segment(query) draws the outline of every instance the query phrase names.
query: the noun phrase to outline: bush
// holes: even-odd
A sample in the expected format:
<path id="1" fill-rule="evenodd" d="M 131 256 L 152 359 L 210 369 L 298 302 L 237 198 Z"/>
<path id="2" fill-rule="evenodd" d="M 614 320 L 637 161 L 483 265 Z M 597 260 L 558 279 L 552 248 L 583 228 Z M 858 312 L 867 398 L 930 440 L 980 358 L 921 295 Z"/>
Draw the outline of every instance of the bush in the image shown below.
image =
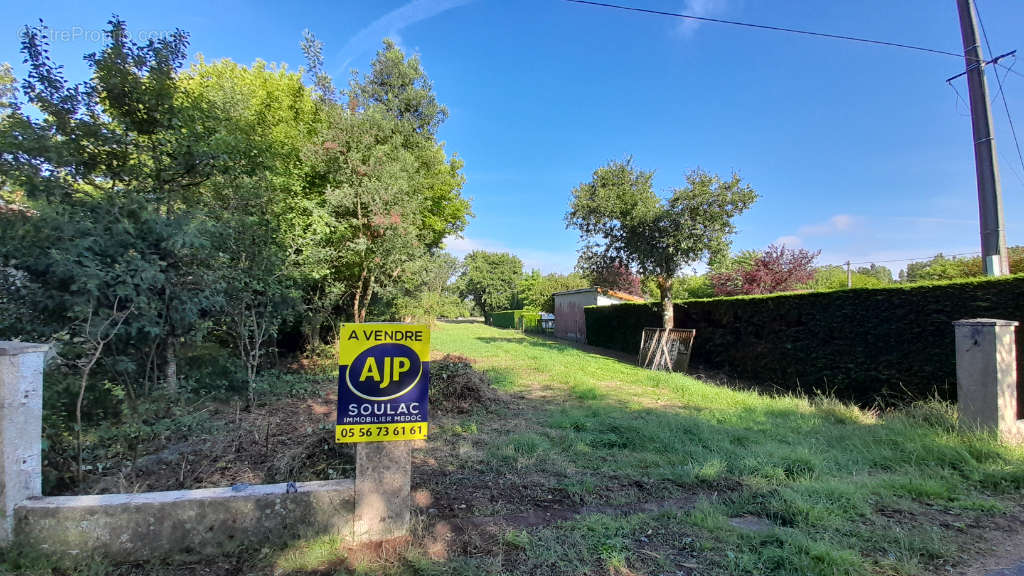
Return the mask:
<path id="1" fill-rule="evenodd" d="M 543 333 L 540 320 L 541 320 L 541 312 L 536 312 L 524 311 L 520 318 L 520 324 L 517 325 L 525 332 Z"/>
<path id="2" fill-rule="evenodd" d="M 539 312 L 527 310 L 511 310 L 492 313 L 491 322 L 494 327 L 521 330 L 528 332 L 535 332 L 539 333 L 543 332 L 540 321 L 541 313 Z"/>
<path id="3" fill-rule="evenodd" d="M 519 327 L 519 322 L 524 310 L 507 310 L 505 311 L 496 312 L 491 315 L 491 323 L 494 327 L 511 329 Z"/>
<path id="4" fill-rule="evenodd" d="M 868 403 L 881 400 L 919 400 L 936 394 L 943 399 L 955 400 L 956 387 L 953 321 L 970 318 L 995 318 L 1024 321 L 1024 274 L 996 279 L 975 279 L 929 284 L 823 292 L 690 300 L 675 304 L 675 327 L 696 329 L 692 360 L 695 364 L 787 390 L 828 391 L 838 397 Z M 643 327 L 660 327 L 660 306 L 657 302 L 585 308 L 588 344 L 637 354 Z M 1018 330 L 1018 365 L 1024 351 Z"/>

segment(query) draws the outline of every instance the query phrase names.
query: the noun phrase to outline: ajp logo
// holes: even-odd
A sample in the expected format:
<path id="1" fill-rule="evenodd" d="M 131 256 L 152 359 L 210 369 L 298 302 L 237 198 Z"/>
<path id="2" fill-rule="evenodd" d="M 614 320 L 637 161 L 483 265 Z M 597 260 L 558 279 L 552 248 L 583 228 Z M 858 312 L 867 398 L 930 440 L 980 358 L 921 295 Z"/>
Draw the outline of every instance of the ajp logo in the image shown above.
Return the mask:
<path id="1" fill-rule="evenodd" d="M 405 344 L 390 342 L 371 346 L 357 355 L 346 370 L 346 381 L 349 388 L 355 395 L 365 400 L 384 401 L 400 397 L 414 388 L 421 378 L 423 366 L 418 353 Z"/>
<path id="2" fill-rule="evenodd" d="M 429 425 L 430 333 L 429 326 L 391 323 L 373 323 L 369 324 L 343 324 L 340 331 L 339 351 L 338 399 L 336 442 L 370 442 L 426 439 Z"/>

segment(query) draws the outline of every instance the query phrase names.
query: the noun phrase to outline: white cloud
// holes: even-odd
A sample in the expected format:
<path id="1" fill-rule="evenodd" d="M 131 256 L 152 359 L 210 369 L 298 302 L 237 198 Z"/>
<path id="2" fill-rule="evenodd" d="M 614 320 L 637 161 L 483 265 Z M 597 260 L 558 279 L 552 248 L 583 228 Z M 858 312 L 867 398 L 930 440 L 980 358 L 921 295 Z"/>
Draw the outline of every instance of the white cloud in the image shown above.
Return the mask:
<path id="1" fill-rule="evenodd" d="M 469 3 L 474 0 L 414 0 L 380 17 L 351 37 L 342 49 L 340 55 L 344 60 L 343 68 L 347 68 L 352 60 L 370 51 L 379 48 L 382 39 L 389 37 L 399 44 L 401 40 L 400 33 L 405 28 L 416 23 L 433 17 L 446 11 Z"/>
<path id="2" fill-rule="evenodd" d="M 726 5 L 726 0 L 686 0 L 683 8 L 682 13 L 693 16 L 704 17 L 713 17 L 723 13 Z M 683 19 L 678 26 L 679 33 L 686 37 L 690 36 L 698 29 L 701 24 L 700 20 Z"/>
<path id="3" fill-rule="evenodd" d="M 824 222 L 811 225 L 807 225 L 803 226 L 798 229 L 797 235 L 802 236 L 821 236 L 850 231 L 854 228 L 857 222 L 856 218 L 847 214 L 836 214 Z"/>
<path id="4" fill-rule="evenodd" d="M 790 248 L 795 248 L 803 246 L 805 237 L 817 237 L 849 233 L 858 227 L 859 221 L 857 217 L 847 214 L 837 214 L 823 222 L 801 226 L 795 234 L 783 235 L 776 239 L 774 243 L 778 245 L 785 245 Z"/>
<path id="5" fill-rule="evenodd" d="M 790 248 L 798 248 L 802 245 L 803 241 L 799 236 L 791 235 L 784 235 L 786 236 L 781 236 L 772 243 L 776 245 L 781 245 Z"/>

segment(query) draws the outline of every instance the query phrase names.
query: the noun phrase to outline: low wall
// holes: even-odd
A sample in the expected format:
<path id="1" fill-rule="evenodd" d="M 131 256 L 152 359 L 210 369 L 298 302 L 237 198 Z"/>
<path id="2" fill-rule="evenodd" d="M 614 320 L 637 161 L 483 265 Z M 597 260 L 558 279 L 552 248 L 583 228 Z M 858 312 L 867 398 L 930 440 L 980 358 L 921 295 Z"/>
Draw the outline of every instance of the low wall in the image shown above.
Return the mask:
<path id="1" fill-rule="evenodd" d="M 42 374 L 47 345 L 0 341 L 0 547 L 11 545 L 56 559 L 98 558 L 117 563 L 170 559 L 176 560 L 215 556 L 240 548 L 276 547 L 311 536 L 335 535 L 351 543 L 394 538 L 408 533 L 410 513 L 411 442 L 363 443 L 357 449 L 356 479 L 298 483 L 291 492 L 288 484 L 256 485 L 177 491 L 81 496 L 42 497 L 41 483 Z"/>
<path id="2" fill-rule="evenodd" d="M 17 505 L 14 513 L 16 544 L 21 548 L 56 556 L 101 557 L 116 562 L 130 562 L 166 558 L 176 559 L 215 556 L 241 547 L 254 548 L 275 546 L 307 536 L 334 533 L 349 536 L 354 510 L 354 481 L 340 480 L 298 483 L 297 492 L 287 493 L 287 484 L 253 485 L 241 490 L 221 488 L 128 494 L 47 497 L 27 500 Z"/>

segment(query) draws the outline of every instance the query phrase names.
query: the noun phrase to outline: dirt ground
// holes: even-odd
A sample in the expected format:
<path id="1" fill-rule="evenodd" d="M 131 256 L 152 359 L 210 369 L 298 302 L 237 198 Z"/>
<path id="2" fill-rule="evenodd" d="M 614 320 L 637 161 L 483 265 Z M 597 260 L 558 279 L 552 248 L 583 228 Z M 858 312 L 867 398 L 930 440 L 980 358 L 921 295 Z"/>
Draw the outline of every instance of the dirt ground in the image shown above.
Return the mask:
<path id="1" fill-rule="evenodd" d="M 91 475 L 77 493 L 90 494 L 174 490 L 251 484 L 320 480 L 349 477 L 354 474 L 354 447 L 334 442 L 336 395 L 333 384 L 325 384 L 319 395 L 302 399 L 284 399 L 250 411 L 240 405 L 212 404 L 205 407 L 203 417 L 207 419 L 203 435 L 169 435 L 167 442 L 149 446 L 149 452 L 119 469 Z"/>
<path id="2" fill-rule="evenodd" d="M 435 406 L 432 398 L 432 439 L 414 452 L 413 501 L 416 528 L 414 538 L 395 546 L 418 547 L 437 560 L 458 556 L 508 555 L 503 539 L 508 531 L 539 528 L 593 514 L 618 515 L 690 510 L 700 498 L 715 499 L 737 488 L 726 483 L 680 495 L 653 481 L 603 485 L 584 502 L 561 487 L 569 478 L 552 469 L 543 475 L 521 474 L 508 468 L 466 465 L 466 452 L 485 450 L 479 434 L 460 435 L 452 432 L 466 423 L 464 401 Z M 135 492 L 350 477 L 354 472 L 354 448 L 334 443 L 336 396 L 335 384 L 325 381 L 321 390 L 309 398 L 280 400 L 251 412 L 234 405 L 210 405 L 203 409 L 211 432 L 190 438 L 182 438 L 138 459 L 128 468 L 92 477 L 80 493 Z M 970 552 L 947 565 L 930 567 L 933 574 L 964 574 L 970 576 L 1024 574 L 1016 569 L 1024 560 L 1024 497 L 1011 512 L 964 524 L 963 518 L 937 510 L 924 512 L 913 518 L 900 518 L 906 512 L 892 512 L 891 519 L 959 531 Z M 538 402 L 531 391 L 515 394 L 467 391 L 471 394 L 483 394 L 488 400 L 475 409 L 492 423 L 489 435 L 511 434 L 522 429 L 523 415 Z M 270 569 L 251 558 L 226 558 L 197 565 L 159 567 L 127 566 L 117 569 L 117 574 L 258 574 Z M 692 551 L 669 550 L 654 537 L 642 545 L 652 554 L 676 554 L 681 574 L 698 574 L 699 559 Z M 734 526 L 755 531 L 763 528 L 764 519 L 744 517 L 731 520 Z M 396 550 L 362 550 L 362 555 L 396 555 Z M 324 566 L 322 573 L 331 573 L 339 566 Z M 349 558 L 359 558 L 357 551 L 350 551 Z"/>

